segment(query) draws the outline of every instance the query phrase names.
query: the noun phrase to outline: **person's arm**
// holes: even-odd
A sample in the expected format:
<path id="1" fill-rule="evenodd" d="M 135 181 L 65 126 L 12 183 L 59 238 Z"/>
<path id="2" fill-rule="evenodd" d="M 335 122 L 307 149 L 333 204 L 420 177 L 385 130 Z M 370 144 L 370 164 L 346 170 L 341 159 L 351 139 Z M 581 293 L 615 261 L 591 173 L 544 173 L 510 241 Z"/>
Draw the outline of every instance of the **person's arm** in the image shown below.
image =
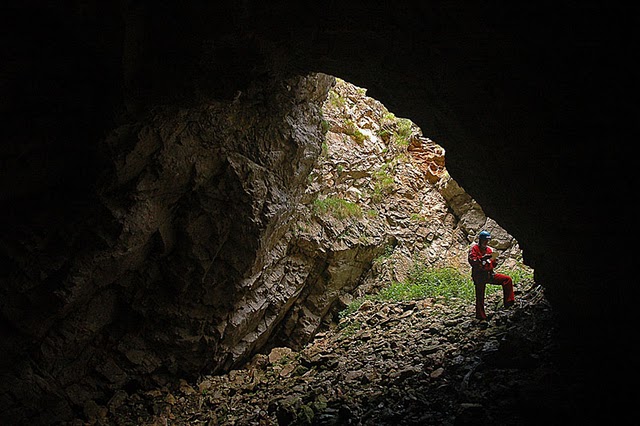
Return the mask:
<path id="1" fill-rule="evenodd" d="M 470 250 L 468 256 L 468 260 L 472 267 L 475 268 L 482 268 L 482 260 L 486 259 L 486 255 L 484 256 L 481 254 L 477 245 L 473 245 Z"/>

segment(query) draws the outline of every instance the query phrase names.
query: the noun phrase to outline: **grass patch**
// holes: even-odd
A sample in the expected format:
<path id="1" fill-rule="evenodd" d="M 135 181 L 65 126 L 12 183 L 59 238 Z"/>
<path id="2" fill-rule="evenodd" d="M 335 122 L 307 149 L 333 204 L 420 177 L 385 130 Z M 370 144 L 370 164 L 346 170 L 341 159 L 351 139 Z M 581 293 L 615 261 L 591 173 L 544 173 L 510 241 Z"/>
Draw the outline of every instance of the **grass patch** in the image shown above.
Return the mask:
<path id="1" fill-rule="evenodd" d="M 415 213 L 413 213 L 412 215 L 411 213 L 410 219 L 411 221 L 420 222 L 425 222 L 428 220 L 423 215 Z"/>
<path id="2" fill-rule="evenodd" d="M 340 94 L 333 90 L 330 90 L 328 96 L 329 103 L 334 107 L 337 108 L 344 108 L 346 102 L 345 100 Z"/>
<path id="3" fill-rule="evenodd" d="M 407 119 L 401 118 L 397 120 L 397 130 L 395 133 L 395 141 L 398 145 L 402 147 L 408 147 L 412 133 L 412 122 Z"/>
<path id="4" fill-rule="evenodd" d="M 534 283 L 534 277 L 533 270 L 522 268 L 512 270 L 505 270 L 503 273 L 510 276 L 512 278 L 514 285 L 525 283 Z"/>
<path id="5" fill-rule="evenodd" d="M 362 217 L 363 214 L 360 206 L 352 202 L 340 198 L 332 197 L 328 197 L 322 200 L 318 199 L 315 200 L 313 206 L 313 211 L 318 215 L 330 215 L 338 219 L 345 219 L 353 217 L 358 218 Z"/>
<path id="6" fill-rule="evenodd" d="M 372 201 L 376 202 L 380 202 L 384 200 L 389 195 L 393 194 L 396 188 L 395 186 L 394 177 L 390 173 L 388 164 L 385 164 L 381 169 L 372 173 L 372 180 L 374 185 L 372 197 Z"/>
<path id="7" fill-rule="evenodd" d="M 400 301 L 422 299 L 432 297 L 442 297 L 446 300 L 457 298 L 467 301 L 474 301 L 474 286 L 470 277 L 453 268 L 432 268 L 428 267 L 423 264 L 416 263 L 410 271 L 405 282 L 395 282 L 380 291 L 379 295 L 382 300 Z M 491 288 L 487 287 L 488 293 L 491 292 Z"/>
<path id="8" fill-rule="evenodd" d="M 356 312 L 366 300 L 379 301 L 401 301 L 418 300 L 428 298 L 443 298 L 445 303 L 451 302 L 455 299 L 464 303 L 473 303 L 475 299 L 475 291 L 473 282 L 470 276 L 465 274 L 454 268 L 433 268 L 417 262 L 409 273 L 407 279 L 403 282 L 393 282 L 378 293 L 373 295 L 368 295 L 357 299 L 350 303 L 344 310 L 339 313 L 339 318 L 344 318 Z M 499 271 L 510 276 L 516 286 L 522 283 L 533 281 L 533 274 L 523 269 Z M 496 285 L 486 285 L 485 295 L 501 291 L 501 287 Z"/>
<path id="9" fill-rule="evenodd" d="M 330 124 L 327 120 L 323 119 L 321 121 L 321 125 L 322 133 L 325 134 L 329 131 L 331 126 Z"/>

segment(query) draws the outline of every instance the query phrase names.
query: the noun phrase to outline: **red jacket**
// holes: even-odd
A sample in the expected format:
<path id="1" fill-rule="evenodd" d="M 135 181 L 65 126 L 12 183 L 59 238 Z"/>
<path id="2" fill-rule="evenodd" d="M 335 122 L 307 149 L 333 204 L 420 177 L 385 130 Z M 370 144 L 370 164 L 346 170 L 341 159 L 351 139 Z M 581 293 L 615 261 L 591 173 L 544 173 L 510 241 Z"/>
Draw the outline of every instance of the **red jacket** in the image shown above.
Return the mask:
<path id="1" fill-rule="evenodd" d="M 497 263 L 495 259 L 487 259 L 483 260 L 482 257 L 487 254 L 490 254 L 494 251 L 488 246 L 483 250 L 478 243 L 474 243 L 470 249 L 468 256 L 468 260 L 472 268 L 472 276 L 481 272 L 488 272 L 492 271 L 496 267 Z"/>

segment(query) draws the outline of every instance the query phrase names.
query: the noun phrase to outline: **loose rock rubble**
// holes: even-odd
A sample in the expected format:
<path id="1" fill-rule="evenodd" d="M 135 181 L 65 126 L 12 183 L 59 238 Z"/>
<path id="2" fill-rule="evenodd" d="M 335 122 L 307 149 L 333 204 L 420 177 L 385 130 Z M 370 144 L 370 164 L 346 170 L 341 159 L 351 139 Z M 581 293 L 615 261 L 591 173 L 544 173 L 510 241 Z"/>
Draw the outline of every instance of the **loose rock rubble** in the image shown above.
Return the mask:
<path id="1" fill-rule="evenodd" d="M 474 320 L 472 307 L 459 301 L 432 299 L 404 302 L 365 301 L 355 313 L 341 319 L 333 329 L 318 334 L 312 342 L 298 352 L 282 347 L 273 348 L 268 353 L 256 355 L 246 367 L 220 376 L 203 376 L 194 381 L 183 380 L 150 391 L 118 392 L 104 407 L 96 406 L 84 409 L 90 424 L 128 425 L 399 425 L 529 424 L 557 414 L 553 399 L 561 384 L 552 362 L 552 313 L 538 286 L 533 285 L 518 294 L 518 304 L 508 310 L 502 308 L 498 292 L 488 296 L 487 305 L 490 318 L 487 323 Z M 551 383 L 556 386 L 555 393 L 547 391 Z"/>

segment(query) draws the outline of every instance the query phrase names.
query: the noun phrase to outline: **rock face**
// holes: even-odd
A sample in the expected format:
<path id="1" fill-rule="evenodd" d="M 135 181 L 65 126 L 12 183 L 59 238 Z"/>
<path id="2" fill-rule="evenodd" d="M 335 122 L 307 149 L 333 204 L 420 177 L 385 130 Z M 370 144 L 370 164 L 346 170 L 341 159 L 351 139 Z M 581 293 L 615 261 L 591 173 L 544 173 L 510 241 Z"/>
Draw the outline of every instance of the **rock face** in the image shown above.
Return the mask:
<path id="1" fill-rule="evenodd" d="M 50 411 L 40 409 L 43 399 L 52 394 L 61 396 L 53 406 L 54 417 L 69 414 L 69 403 L 80 408 L 87 401 L 108 398 L 115 388 L 144 386 L 151 376 L 181 372 L 193 374 L 203 370 L 224 371 L 263 343 L 302 290 L 311 266 L 287 254 L 287 241 L 283 237 L 299 203 L 310 172 L 319 153 L 322 137 L 320 106 L 334 78 L 321 74 L 257 87 L 233 100 L 183 109 L 167 107 L 154 110 L 144 121 L 119 127 L 107 136 L 103 148 L 113 162 L 99 181 L 92 209 L 97 212 L 91 223 L 50 229 L 41 239 L 26 238 L 17 229 L 3 247 L 6 261 L 13 262 L 3 270 L 10 279 L 3 288 L 3 312 L 8 323 L 33 340 L 32 358 L 22 358 L 10 340 L 3 340 L 3 350 L 13 371 L 4 377 L 3 407 L 9 407 L 8 419 L 41 413 L 42 421 L 53 417 Z M 12 411 L 12 401 L 31 400 L 30 412 Z M 68 236 L 64 241 L 56 237 L 57 233 Z M 53 287 L 50 295 L 42 285 Z"/>

